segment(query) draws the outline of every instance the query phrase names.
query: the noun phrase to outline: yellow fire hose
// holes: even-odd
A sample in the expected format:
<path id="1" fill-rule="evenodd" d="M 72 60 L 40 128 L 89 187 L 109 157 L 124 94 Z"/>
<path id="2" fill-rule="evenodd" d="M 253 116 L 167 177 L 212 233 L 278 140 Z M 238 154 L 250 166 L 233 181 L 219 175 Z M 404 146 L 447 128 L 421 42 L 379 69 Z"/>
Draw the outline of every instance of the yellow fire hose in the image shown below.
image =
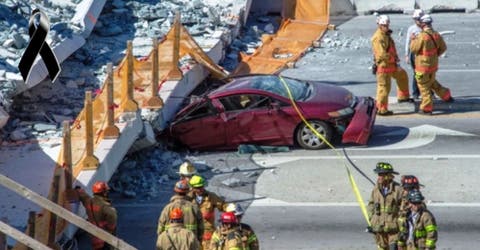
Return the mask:
<path id="1" fill-rule="evenodd" d="M 290 100 L 295 110 L 301 119 L 304 123 L 310 130 L 336 153 L 339 157 L 343 159 L 343 163 L 347 172 L 348 177 L 353 191 L 356 197 L 358 203 L 361 209 L 363 215 L 368 225 L 371 226 L 367 211 L 365 204 L 354 179 L 347 164 L 347 159 L 341 155 L 337 149 L 317 131 L 313 127 L 304 117 L 301 112 L 298 108 L 292 95 L 290 90 L 283 77 L 279 76 L 280 79 L 287 91 Z"/>

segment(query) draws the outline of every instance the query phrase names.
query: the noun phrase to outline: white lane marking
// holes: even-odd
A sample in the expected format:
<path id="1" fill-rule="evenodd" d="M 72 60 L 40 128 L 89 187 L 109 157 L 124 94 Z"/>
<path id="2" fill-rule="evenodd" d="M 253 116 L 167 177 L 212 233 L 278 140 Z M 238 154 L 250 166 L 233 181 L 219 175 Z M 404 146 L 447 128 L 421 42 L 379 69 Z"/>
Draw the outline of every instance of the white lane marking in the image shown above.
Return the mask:
<path id="1" fill-rule="evenodd" d="M 251 203 L 250 207 L 357 207 L 360 205 L 356 202 L 287 202 L 275 200 L 276 201 L 268 201 L 264 202 L 261 200 L 256 200 Z M 480 203 L 453 203 L 435 202 L 426 203 L 428 207 L 480 207 Z"/>
<path id="2" fill-rule="evenodd" d="M 480 72 L 480 69 L 439 69 L 438 72 Z"/>
<path id="3" fill-rule="evenodd" d="M 438 135 L 455 136 L 477 136 L 474 134 L 466 133 L 459 131 L 448 129 L 426 124 L 418 126 L 407 129 L 401 129 L 381 134 L 376 134 L 369 140 L 374 143 L 378 137 L 387 137 L 381 141 L 389 141 L 388 137 L 400 136 L 405 136 L 405 138 L 398 142 L 383 146 L 371 146 L 367 148 L 351 148 L 351 150 L 393 150 L 413 148 L 420 147 L 432 143 Z"/>
<path id="4" fill-rule="evenodd" d="M 301 160 L 336 160 L 344 158 L 342 151 L 340 156 L 299 156 L 277 155 L 271 155 L 267 156 L 260 154 L 256 154 L 252 156 L 252 159 L 258 164 L 265 167 L 269 167 L 294 161 Z M 447 154 L 443 155 L 348 155 L 350 159 L 355 160 L 376 159 L 374 160 L 383 159 L 417 159 L 438 160 L 461 159 L 480 159 L 480 154 L 476 154 L 450 155 Z"/>

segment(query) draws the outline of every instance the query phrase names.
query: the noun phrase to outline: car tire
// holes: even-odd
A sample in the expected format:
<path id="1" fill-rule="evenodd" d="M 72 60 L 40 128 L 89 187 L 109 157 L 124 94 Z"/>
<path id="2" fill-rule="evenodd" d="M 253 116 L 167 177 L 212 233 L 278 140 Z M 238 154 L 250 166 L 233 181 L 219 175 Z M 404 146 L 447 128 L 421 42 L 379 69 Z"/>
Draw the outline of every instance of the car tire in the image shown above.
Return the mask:
<path id="1" fill-rule="evenodd" d="M 313 150 L 322 149 L 327 147 L 327 143 L 325 143 L 322 139 L 317 137 L 315 133 L 314 134 L 306 124 L 303 123 L 298 126 L 295 137 L 297 142 L 299 146 L 305 149 Z M 330 142 L 333 136 L 333 131 L 331 126 L 327 123 L 322 121 L 316 120 L 312 120 L 307 122 L 319 133 L 329 142 Z"/>

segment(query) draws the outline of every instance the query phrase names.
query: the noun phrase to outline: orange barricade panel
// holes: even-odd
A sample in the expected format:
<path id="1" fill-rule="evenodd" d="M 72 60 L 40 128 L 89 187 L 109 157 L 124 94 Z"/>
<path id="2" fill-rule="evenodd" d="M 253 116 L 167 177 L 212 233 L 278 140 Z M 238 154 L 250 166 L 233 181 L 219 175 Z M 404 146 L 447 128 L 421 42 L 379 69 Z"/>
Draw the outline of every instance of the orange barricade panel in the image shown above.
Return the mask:
<path id="1" fill-rule="evenodd" d="M 285 19 L 276 34 L 262 37 L 263 45 L 256 50 L 251 56 L 241 56 L 241 61 L 237 67 L 232 73 L 232 75 L 239 75 L 251 73 L 259 73 L 270 74 L 275 73 L 284 68 L 288 62 L 294 61 L 298 60 L 309 47 L 312 46 L 313 41 L 320 39 L 323 35 L 327 28 L 329 19 L 329 0 L 284 0 L 284 4 L 283 15 Z"/>
<path id="2" fill-rule="evenodd" d="M 152 66 L 153 62 L 152 58 L 153 52 L 141 59 L 133 58 L 133 99 L 139 104 L 139 108 L 142 108 L 146 102 L 152 95 L 152 84 L 159 85 L 166 80 L 168 73 L 172 70 L 173 66 L 178 67 L 178 62 L 173 62 L 174 29 L 172 28 L 167 34 L 164 40 L 158 42 L 158 51 L 159 63 L 158 68 L 159 82 L 152 83 Z M 114 104 L 113 107 L 107 107 L 107 84 L 104 83 L 102 87 L 93 93 L 93 123 L 94 149 L 103 139 L 103 130 L 107 125 L 107 110 L 113 108 L 115 121 L 118 121 L 120 116 L 124 111 L 122 104 L 127 98 L 127 61 L 125 57 L 121 62 L 113 71 Z M 188 33 L 184 27 L 180 25 L 180 37 L 179 58 L 189 55 L 193 59 L 207 68 L 211 72 L 214 77 L 226 77 L 227 75 L 222 68 L 215 63 L 210 58 Z M 85 109 L 82 109 L 71 125 L 71 144 L 73 177 L 75 178 L 82 171 L 80 162 L 85 155 L 86 136 Z M 46 244 L 48 240 L 48 231 L 50 219 L 50 213 L 44 209 L 39 214 L 36 219 L 36 239 Z M 62 173 L 60 180 L 58 202 L 68 209 L 69 204 L 65 202 L 63 195 L 65 191 L 65 178 Z M 63 146 L 57 161 L 55 173 L 60 174 L 63 170 L 64 163 L 63 156 Z M 56 228 L 57 236 L 61 235 L 67 224 L 64 220 L 57 219 L 58 223 Z M 21 244 L 16 244 L 14 249 L 28 249 Z M 50 189 L 49 197 L 53 196 L 53 188 Z"/>

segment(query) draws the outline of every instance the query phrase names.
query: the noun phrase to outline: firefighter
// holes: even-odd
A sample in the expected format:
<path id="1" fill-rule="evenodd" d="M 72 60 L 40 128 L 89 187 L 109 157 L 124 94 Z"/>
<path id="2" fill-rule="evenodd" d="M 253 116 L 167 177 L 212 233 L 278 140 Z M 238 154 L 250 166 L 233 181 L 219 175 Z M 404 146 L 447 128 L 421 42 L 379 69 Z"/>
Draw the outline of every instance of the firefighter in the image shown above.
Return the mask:
<path id="1" fill-rule="evenodd" d="M 180 208 L 183 212 L 183 221 L 185 228 L 192 231 L 198 238 L 200 240 L 203 235 L 203 222 L 201 214 L 198 205 L 194 203 L 187 199 L 186 195 L 190 189 L 186 180 L 179 180 L 175 185 L 174 190 L 175 194 L 171 197 L 170 202 L 166 205 L 162 211 L 158 221 L 157 234 L 160 234 L 169 228 L 169 213 L 176 208 Z"/>
<path id="2" fill-rule="evenodd" d="M 181 209 L 177 207 L 171 210 L 169 214 L 169 228 L 161 233 L 158 237 L 156 245 L 156 250 L 169 250 L 173 249 L 192 250 L 196 250 L 200 249 L 200 244 L 195 234 L 190 230 L 184 228 L 183 221 L 183 213 Z"/>
<path id="3" fill-rule="evenodd" d="M 194 166 L 190 161 L 187 160 L 181 164 L 179 168 L 179 172 L 177 172 L 179 175 L 180 176 L 180 180 L 185 179 L 187 182 L 188 183 L 193 175 L 197 174 L 197 172 Z"/>
<path id="4" fill-rule="evenodd" d="M 405 49 L 405 59 L 406 63 L 411 65 L 411 66 L 414 72 L 415 68 L 415 54 L 410 52 L 410 48 L 411 38 L 416 36 L 417 34 L 421 32 L 420 23 L 420 17 L 424 15 L 424 14 L 423 10 L 419 9 L 415 9 L 412 16 L 414 23 L 408 28 L 406 36 Z M 416 78 L 414 77 L 413 76 L 412 83 L 412 96 L 414 99 L 418 99 L 420 94 L 419 95 L 419 90 L 417 84 Z"/>
<path id="5" fill-rule="evenodd" d="M 412 41 L 410 47 L 411 52 L 415 54 L 415 77 L 417 81 L 422 99 L 419 109 L 419 114 L 431 115 L 433 111 L 433 102 L 431 94 L 431 90 L 444 101 L 447 102 L 454 102 L 449 89 L 442 86 L 436 79 L 436 73 L 438 69 L 438 59 L 447 49 L 446 45 L 441 35 L 432 28 L 432 17 L 426 13 L 420 19 L 420 24 L 422 31 L 416 37 L 412 37 Z"/>
<path id="6" fill-rule="evenodd" d="M 402 195 L 402 202 L 400 208 L 400 213 L 401 215 L 405 215 L 408 210 L 408 195 L 409 191 L 414 189 L 419 190 L 421 186 L 417 177 L 413 175 L 405 175 L 401 177 Z"/>
<path id="7" fill-rule="evenodd" d="M 407 246 L 405 244 L 407 236 L 408 229 L 407 218 L 407 214 L 409 210 L 408 193 L 412 190 L 420 190 L 420 186 L 424 186 L 419 183 L 418 178 L 413 175 L 405 175 L 401 177 L 402 193 L 402 200 L 400 208 L 398 221 L 399 235 L 398 245 L 399 249 L 403 249 Z M 423 204 L 425 209 L 427 207 Z"/>
<path id="8" fill-rule="evenodd" d="M 367 230 L 374 233 L 376 242 L 378 249 L 397 249 L 398 233 L 398 219 L 402 196 L 402 189 L 400 185 L 393 180 L 396 173 L 391 164 L 384 162 L 378 162 L 374 171 L 378 176 L 377 183 L 372 191 L 368 206 L 368 213 L 371 225 Z"/>
<path id="9" fill-rule="evenodd" d="M 223 212 L 220 217 L 221 226 L 213 233 L 209 248 L 205 248 L 203 249 L 218 250 L 239 250 L 246 249 L 242 247 L 242 238 L 240 230 L 239 230 L 237 217 L 235 216 L 234 212 Z"/>
<path id="10" fill-rule="evenodd" d="M 371 39 L 374 56 L 374 62 L 377 67 L 376 75 L 377 81 L 377 92 L 376 94 L 377 114 L 384 116 L 393 114 L 393 112 L 388 109 L 388 97 L 391 87 L 391 78 L 395 78 L 397 85 L 397 100 L 399 103 L 412 101 L 409 96 L 408 81 L 408 76 L 405 70 L 399 66 L 399 60 L 394 41 L 391 37 L 392 32 L 389 28 L 390 21 L 388 15 L 379 15 L 377 19 L 378 28 Z"/>
<path id="11" fill-rule="evenodd" d="M 252 228 L 247 224 L 241 222 L 242 217 L 244 213 L 243 209 L 239 203 L 229 203 L 226 208 L 226 212 L 233 212 L 235 215 L 239 224 L 239 228 L 242 238 L 242 246 L 244 250 L 259 250 L 259 243 L 256 235 Z"/>
<path id="12" fill-rule="evenodd" d="M 438 238 L 437 230 L 437 226 L 435 218 L 431 212 L 425 208 L 424 203 L 424 198 L 419 190 L 413 189 L 408 194 L 409 208 L 409 212 L 407 216 L 407 220 L 408 228 L 407 238 L 406 242 L 407 250 L 426 249 L 436 249 L 436 242 Z"/>
<path id="13" fill-rule="evenodd" d="M 109 188 L 106 182 L 100 181 L 96 181 L 92 187 L 93 197 L 90 197 L 84 190 L 77 186 L 75 189 L 77 191 L 79 199 L 85 208 L 88 218 L 89 222 L 106 231 L 113 235 L 116 235 L 117 223 L 117 211 L 112 205 L 108 195 Z M 95 250 L 100 250 L 114 249 L 113 247 L 107 244 L 102 240 L 96 237 L 91 236 L 92 248 Z"/>
<path id="14" fill-rule="evenodd" d="M 192 188 L 188 195 L 192 201 L 194 203 L 198 204 L 203 219 L 204 231 L 203 235 L 201 239 L 203 249 L 208 249 L 212 235 L 215 229 L 215 208 L 223 212 L 225 211 L 227 205 L 224 200 L 214 193 L 209 191 L 205 190 L 205 180 L 202 176 L 194 175 L 190 181 L 190 185 Z"/>

